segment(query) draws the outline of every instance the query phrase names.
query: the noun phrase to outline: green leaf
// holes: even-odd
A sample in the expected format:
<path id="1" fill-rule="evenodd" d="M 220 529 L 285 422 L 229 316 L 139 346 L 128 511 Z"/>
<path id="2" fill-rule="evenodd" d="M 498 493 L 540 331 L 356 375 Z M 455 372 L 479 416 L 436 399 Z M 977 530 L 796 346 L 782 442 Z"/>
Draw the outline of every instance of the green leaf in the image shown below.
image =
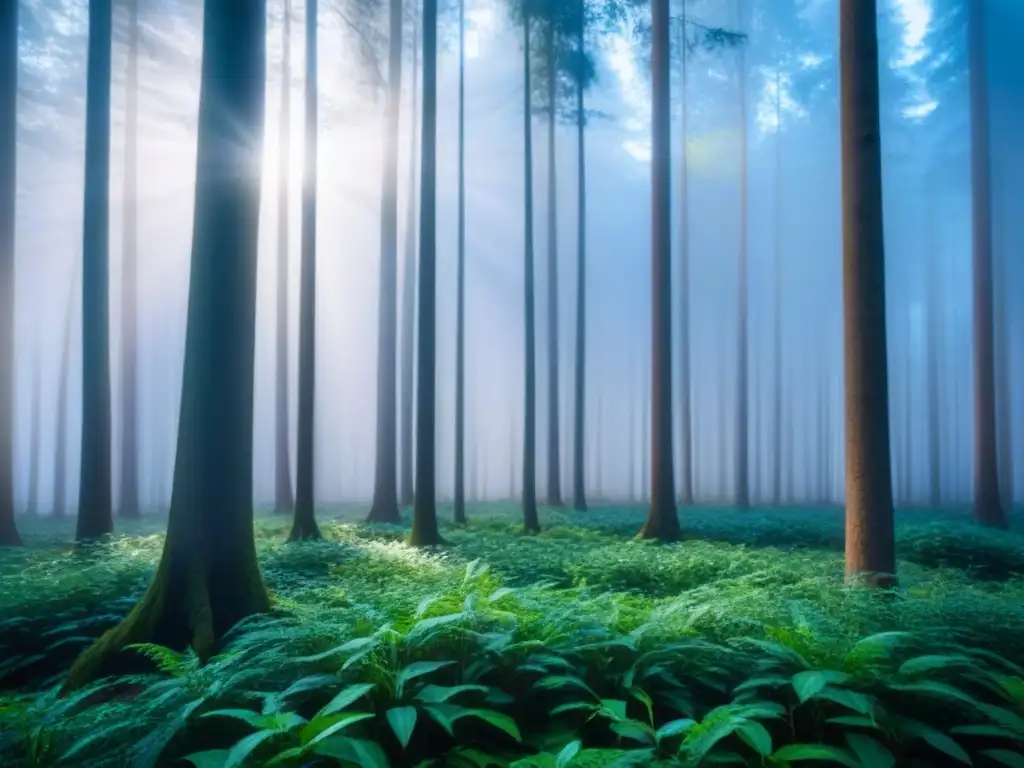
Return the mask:
<path id="1" fill-rule="evenodd" d="M 182 760 L 190 762 L 196 768 L 223 768 L 228 758 L 229 750 L 223 749 L 217 750 L 209 750 L 190 754 L 183 757 Z"/>
<path id="2" fill-rule="evenodd" d="M 318 715 L 303 728 L 299 734 L 300 742 L 304 747 L 308 748 L 337 733 L 350 725 L 375 717 L 372 713 L 348 712 L 343 712 L 338 714 L 328 715 Z"/>
<path id="3" fill-rule="evenodd" d="M 610 725 L 610 729 L 615 733 L 621 737 L 645 744 L 655 744 L 654 729 L 639 721 L 633 720 L 617 720 Z"/>
<path id="4" fill-rule="evenodd" d="M 967 765 L 973 765 L 971 758 L 956 741 L 945 734 L 933 728 L 927 726 L 923 726 L 917 729 L 917 735 L 937 750 Z"/>
<path id="5" fill-rule="evenodd" d="M 349 686 L 334 697 L 317 713 L 317 717 L 332 714 L 341 711 L 371 691 L 376 686 L 371 683 L 361 683 Z"/>
<path id="6" fill-rule="evenodd" d="M 966 666 L 973 667 L 978 665 L 972 659 L 961 655 L 923 655 L 908 660 L 901 665 L 898 671 L 899 674 L 908 676 L 924 674 L 953 667 L 961 667 Z"/>
<path id="7" fill-rule="evenodd" d="M 861 716 L 840 716 L 831 718 L 826 721 L 830 724 L 875 729 L 880 729 L 879 725 L 869 717 Z"/>
<path id="8" fill-rule="evenodd" d="M 348 763 L 353 763 L 361 768 L 389 768 L 390 764 L 385 753 L 375 742 L 335 735 L 317 744 L 313 751 L 318 755 L 329 757 Z"/>
<path id="9" fill-rule="evenodd" d="M 415 727 L 417 719 L 417 710 L 413 707 L 407 706 L 389 709 L 386 714 L 387 719 L 395 735 L 403 748 L 407 747 Z"/>
<path id="10" fill-rule="evenodd" d="M 737 733 L 741 739 L 757 752 L 761 757 L 768 757 L 772 752 L 772 737 L 766 728 L 758 722 L 749 719 L 737 728 Z"/>
<path id="11" fill-rule="evenodd" d="M 600 709 L 599 705 L 594 703 L 588 702 L 575 701 L 564 703 L 553 708 L 548 712 L 552 716 L 563 713 L 573 711 L 580 711 L 595 712 Z"/>
<path id="12" fill-rule="evenodd" d="M 430 684 L 423 687 L 415 696 L 416 699 L 425 703 L 442 703 L 462 693 L 473 691 L 487 693 L 491 690 L 486 686 L 469 684 L 453 686 L 439 686 Z"/>
<path id="13" fill-rule="evenodd" d="M 426 705 L 422 708 L 432 720 L 443 728 L 450 736 L 453 735 L 453 729 L 455 721 L 465 712 L 465 708 L 460 706 L 444 703 L 445 704 Z"/>
<path id="14" fill-rule="evenodd" d="M 454 661 L 418 661 L 410 664 L 401 670 L 396 677 L 396 691 L 398 696 L 401 697 L 405 684 L 411 680 L 434 672 L 455 663 Z"/>
<path id="15" fill-rule="evenodd" d="M 915 683 L 892 684 L 890 689 L 908 693 L 912 693 L 932 698 L 963 702 L 968 704 L 975 708 L 980 708 L 979 703 L 975 698 L 952 686 L 945 683 L 934 681 L 920 681 Z"/>
<path id="16" fill-rule="evenodd" d="M 872 768 L 893 768 L 896 764 L 896 759 L 889 750 L 875 739 L 860 733 L 848 733 L 844 736 L 850 748 L 857 757 L 863 766 L 868 766 Z"/>
<path id="17" fill-rule="evenodd" d="M 788 763 L 811 760 L 836 763 L 851 768 L 862 768 L 861 764 L 846 750 L 822 744 L 791 744 L 782 747 L 771 755 L 770 760 L 784 765 Z"/>
<path id="18" fill-rule="evenodd" d="M 222 768 L 235 768 L 242 765 L 259 746 L 270 738 L 276 735 L 274 731 L 270 730 L 260 730 L 248 735 L 236 743 L 229 751 L 224 764 Z"/>
<path id="19" fill-rule="evenodd" d="M 314 662 L 324 660 L 333 656 L 367 648 L 369 646 L 376 646 L 379 642 L 378 638 L 374 636 L 368 636 L 353 639 L 343 644 L 320 653 L 298 658 L 296 661 L 301 662 Z"/>
<path id="20" fill-rule="evenodd" d="M 996 738 L 1017 738 L 1017 735 L 1011 731 L 1002 727 L 994 725 L 965 725 L 963 726 L 956 726 L 950 729 L 951 734 L 980 736 Z"/>
<path id="21" fill-rule="evenodd" d="M 627 702 L 623 700 L 613 699 L 601 699 L 601 709 L 613 718 L 618 720 L 626 718 Z"/>
<path id="22" fill-rule="evenodd" d="M 988 749 L 981 751 L 981 754 L 995 761 L 1011 768 L 1024 768 L 1024 756 L 1019 752 L 1015 752 L 1004 749 Z"/>
<path id="23" fill-rule="evenodd" d="M 585 691 L 592 695 L 596 700 L 600 698 L 587 683 L 580 678 L 575 676 L 563 675 L 550 675 L 536 681 L 533 686 L 535 688 L 550 690 L 566 688 L 577 688 Z"/>
<path id="24" fill-rule="evenodd" d="M 281 699 L 300 693 L 317 690 L 327 687 L 337 685 L 340 680 L 334 675 L 318 674 L 304 677 L 296 681 L 283 691 L 280 695 Z"/>
<path id="25" fill-rule="evenodd" d="M 844 682 L 849 676 L 840 674 L 843 679 L 834 680 L 829 678 L 836 674 L 830 675 L 821 670 L 807 670 L 796 673 L 792 678 L 792 684 L 800 702 L 803 703 L 812 698 L 832 682 Z"/>
<path id="26" fill-rule="evenodd" d="M 827 687 L 815 694 L 814 699 L 823 699 L 832 701 L 840 705 L 863 715 L 870 715 L 873 710 L 873 700 L 864 694 L 846 689 L 840 688 Z"/>
<path id="27" fill-rule="evenodd" d="M 734 694 L 750 690 L 766 687 L 778 687 L 790 684 L 791 680 L 788 678 L 780 676 L 764 676 L 752 678 L 737 686 L 734 690 Z"/>
<path id="28" fill-rule="evenodd" d="M 497 728 L 503 731 L 518 742 L 522 740 L 521 734 L 515 721 L 510 717 L 501 713 L 485 709 L 468 709 L 459 715 L 459 717 L 474 717 L 484 721 Z"/>
<path id="29" fill-rule="evenodd" d="M 487 602 L 493 603 L 515 592 L 515 588 L 509 587 L 501 587 L 490 594 L 487 598 Z"/>
<path id="30" fill-rule="evenodd" d="M 697 724 L 695 720 L 687 718 L 683 718 L 668 722 L 658 728 L 655 735 L 658 742 L 664 739 L 683 734 L 690 730 Z"/>
<path id="31" fill-rule="evenodd" d="M 571 762 L 579 752 L 581 748 L 581 741 L 575 740 L 565 745 L 556 756 L 555 761 L 555 768 L 564 768 L 571 763 Z"/>

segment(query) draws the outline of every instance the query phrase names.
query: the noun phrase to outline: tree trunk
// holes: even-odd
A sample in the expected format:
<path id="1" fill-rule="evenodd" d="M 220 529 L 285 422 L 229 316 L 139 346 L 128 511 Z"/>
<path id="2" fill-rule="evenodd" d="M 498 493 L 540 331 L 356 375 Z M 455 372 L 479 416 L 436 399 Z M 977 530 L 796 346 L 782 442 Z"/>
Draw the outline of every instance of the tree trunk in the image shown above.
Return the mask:
<path id="1" fill-rule="evenodd" d="M 291 23 L 291 0 L 282 0 L 283 19 L 282 24 L 281 107 L 279 126 L 277 205 L 278 209 L 277 258 L 276 394 L 275 407 L 275 511 L 281 515 L 293 509 L 294 503 L 291 483 L 288 385 L 289 381 L 288 358 L 288 268 L 290 239 L 289 218 L 290 162 L 290 132 L 291 58 L 290 45 Z"/>
<path id="2" fill-rule="evenodd" d="M 420 253 L 418 297 L 418 349 L 416 395 L 416 468 L 414 509 L 409 542 L 412 546 L 430 546 L 442 543 L 438 528 L 436 509 L 436 458 L 435 453 L 436 413 L 436 191 L 437 97 L 437 38 L 438 0 L 423 0 L 423 102 L 422 109 L 419 249 Z"/>
<path id="3" fill-rule="evenodd" d="M 771 434 L 772 445 L 771 476 L 771 498 L 774 506 L 780 506 L 782 501 L 783 431 L 782 363 L 783 359 L 782 326 L 782 305 L 781 193 L 782 189 L 781 178 L 781 87 L 780 76 L 781 64 L 777 64 L 775 75 L 775 115 L 776 119 L 774 188 L 773 273 L 774 307 L 773 324 L 773 392 Z"/>
<path id="4" fill-rule="evenodd" d="M 68 407 L 68 389 L 70 369 L 71 337 L 73 314 L 75 303 L 74 298 L 79 289 L 80 272 L 80 268 L 76 268 L 65 310 L 62 347 L 58 380 L 54 467 L 54 491 L 53 518 L 63 518 L 66 512 Z"/>
<path id="5" fill-rule="evenodd" d="M 586 396 L 586 202 L 585 109 L 583 80 L 578 80 L 576 94 L 577 120 L 577 192 L 578 196 L 577 227 L 576 313 L 575 344 L 574 429 L 573 462 L 573 507 L 579 512 L 587 509 L 585 479 L 585 418 Z M 580 0 L 579 55 L 584 56 L 585 30 L 585 0 Z"/>
<path id="6" fill-rule="evenodd" d="M 417 99 L 419 55 L 419 26 L 415 13 L 413 19 L 413 53 L 411 66 L 412 74 L 410 86 L 411 93 L 409 170 L 408 199 L 406 214 L 406 240 L 404 249 L 401 345 L 401 391 L 400 434 L 401 467 L 399 500 L 402 505 L 412 505 L 414 496 L 413 473 L 413 434 L 416 295 L 417 273 L 416 260 L 417 236 L 417 200 L 416 181 L 419 162 L 417 157 L 419 132 L 417 124 L 420 116 Z"/>
<path id="7" fill-rule="evenodd" d="M 6 0 L 0 4 L 0 111 L 0 546 L 15 546 L 23 544 L 15 524 L 14 508 L 14 356 L 15 296 L 15 236 L 18 58 L 18 1 Z"/>
<path id="8" fill-rule="evenodd" d="M 83 366 L 80 482 L 76 540 L 82 542 L 112 533 L 110 348 L 109 340 L 109 194 L 112 16 L 111 0 L 91 0 L 89 6 L 88 73 L 86 91 L 85 193 L 83 231 Z"/>
<path id="9" fill-rule="evenodd" d="M 458 128 L 457 275 L 456 364 L 455 429 L 454 492 L 453 518 L 457 525 L 466 525 L 465 494 L 465 118 L 465 0 L 459 0 L 459 43 Z"/>
<path id="10" fill-rule="evenodd" d="M 679 503 L 685 506 L 692 506 L 694 501 L 693 481 L 692 390 L 690 372 L 691 365 L 690 356 L 689 238 L 688 191 L 687 102 L 687 66 L 688 44 L 686 30 L 686 0 L 682 0 L 680 34 L 680 103 L 681 107 L 679 194 L 678 206 L 679 210 L 679 310 L 680 316 L 679 367 L 680 448 L 681 475 L 679 493 Z"/>
<path id="11" fill-rule="evenodd" d="M 736 401 L 736 424 L 735 467 L 736 507 L 749 508 L 749 423 L 748 402 L 749 396 L 748 373 L 749 362 L 748 353 L 749 292 L 748 239 L 747 94 L 746 47 L 742 44 L 739 51 L 740 63 L 740 159 L 740 205 L 738 310 Z M 737 16 L 743 18 L 743 0 L 738 0 Z"/>
<path id="12" fill-rule="evenodd" d="M 942 421 L 940 414 L 939 389 L 939 362 L 938 358 L 940 341 L 938 265 L 935 258 L 937 251 L 937 240 L 935 230 L 934 199 L 930 193 L 926 198 L 928 209 L 927 221 L 930 262 L 926 267 L 927 313 L 927 349 L 926 353 L 928 416 L 929 505 L 937 508 L 941 503 L 941 475 L 942 469 L 941 448 L 943 441 Z"/>
<path id="13" fill-rule="evenodd" d="M 1014 464 L 1013 428 L 1014 416 L 1012 378 L 1011 372 L 1012 366 L 1008 303 L 1011 294 L 1008 288 L 1007 249 L 1001 247 L 994 257 L 994 310 L 996 389 L 999 436 L 998 452 L 999 458 L 999 480 L 1004 510 L 1012 510 L 1014 494 L 1013 470 Z"/>
<path id="14" fill-rule="evenodd" d="M 677 540 L 681 534 L 676 508 L 673 458 L 671 306 L 671 161 L 670 142 L 671 120 L 670 81 L 669 0 L 651 0 L 652 16 L 652 158 L 651 167 L 652 189 L 651 277 L 652 283 L 651 390 L 651 498 L 647 519 L 639 534 L 641 538 L 653 538 L 663 541 Z"/>
<path id="15" fill-rule="evenodd" d="M 556 62 L 554 17 L 548 19 L 546 27 L 547 87 L 548 109 L 548 181 L 547 208 L 548 284 L 547 288 L 548 352 L 548 421 L 547 490 L 548 504 L 553 507 L 563 507 L 561 491 L 559 396 L 558 280 L 557 215 L 556 140 Z"/>
<path id="16" fill-rule="evenodd" d="M 627 398 L 628 440 L 627 486 L 626 498 L 629 503 L 637 502 L 636 485 L 636 469 L 638 449 L 637 438 L 637 418 L 636 414 L 637 398 L 635 380 L 631 374 Z M 636 368 L 634 361 L 631 360 L 630 370 L 635 372 Z"/>
<path id="17" fill-rule="evenodd" d="M 377 377 L 376 445 L 375 482 L 372 506 L 367 518 L 368 522 L 400 523 L 396 482 L 396 439 L 397 237 L 398 139 L 401 90 L 401 59 L 403 43 L 403 23 L 402 0 L 389 0 L 389 42 L 388 97 L 386 119 L 381 208 L 381 235 Z"/>
<path id="18" fill-rule="evenodd" d="M 974 446 L 974 521 L 982 525 L 1005 528 L 1007 523 L 999 492 L 994 367 L 991 200 L 991 167 L 985 33 L 985 3 L 981 0 L 975 0 L 968 4 L 968 46 L 970 101 L 971 168 L 973 299 Z"/>
<path id="19" fill-rule="evenodd" d="M 253 389 L 256 305 L 256 267 L 260 203 L 260 177 L 265 85 L 266 0 L 205 0 L 202 71 L 198 124 L 196 191 L 185 358 L 173 495 L 162 557 L 151 586 L 129 616 L 82 655 L 70 672 L 66 687 L 73 689 L 116 669 L 115 656 L 131 643 L 155 642 L 177 650 L 191 646 L 204 661 L 212 655 L 223 636 L 242 618 L 269 610 L 269 600 L 259 572 L 253 532 Z"/>
<path id="20" fill-rule="evenodd" d="M 315 463 L 316 275 L 317 173 L 318 145 L 318 54 L 317 35 L 318 27 L 317 0 L 306 0 L 306 64 L 304 98 L 304 161 L 302 195 L 300 306 L 297 437 L 296 496 L 290 540 L 313 540 L 322 538 L 315 517 Z"/>
<path id="21" fill-rule="evenodd" d="M 843 186 L 842 204 L 843 224 L 844 357 L 846 416 L 846 568 L 848 579 L 886 587 L 896 583 L 895 543 L 890 456 L 883 221 L 879 115 L 878 44 L 875 0 L 840 0 L 841 135 Z"/>
<path id="22" fill-rule="evenodd" d="M 540 528 L 536 500 L 536 401 L 534 262 L 533 231 L 533 175 L 530 52 L 531 19 L 527 7 L 523 24 L 524 42 L 524 210 L 524 341 L 525 351 L 524 374 L 525 383 L 522 488 L 522 504 L 525 530 L 530 533 L 539 532 Z"/>
<path id="23" fill-rule="evenodd" d="M 28 493 L 26 508 L 25 512 L 28 516 L 35 517 L 39 516 L 39 483 L 41 439 L 40 413 L 41 403 L 41 375 L 38 351 L 36 351 L 33 372 L 30 413 L 30 443 Z"/>
<path id="24" fill-rule="evenodd" d="M 122 421 L 119 517 L 136 520 L 140 515 L 138 479 L 138 376 L 137 372 L 138 334 L 137 264 L 138 254 L 137 186 L 138 90 L 138 53 L 139 41 L 138 0 L 128 0 L 129 26 L 129 37 L 125 92 L 125 135 L 122 266 L 122 278 L 121 417 Z"/>

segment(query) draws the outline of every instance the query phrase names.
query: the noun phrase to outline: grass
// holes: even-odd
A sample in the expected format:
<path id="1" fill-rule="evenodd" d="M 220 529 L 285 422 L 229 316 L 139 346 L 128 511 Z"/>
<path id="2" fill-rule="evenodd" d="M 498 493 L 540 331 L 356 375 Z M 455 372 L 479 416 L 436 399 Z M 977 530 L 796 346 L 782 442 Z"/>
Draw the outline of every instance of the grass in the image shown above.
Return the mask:
<path id="1" fill-rule="evenodd" d="M 148 584 L 162 545 L 162 520 L 155 516 L 127 526 L 125 532 L 86 550 L 70 548 L 71 523 L 24 520 L 21 526 L 29 548 L 0 551 L 0 764 L 6 766 L 364 766 L 411 766 L 580 768 L 615 765 L 934 766 L 1024 766 L 1024 535 L 975 529 L 958 513 L 917 511 L 902 514 L 898 525 L 901 587 L 885 594 L 842 587 L 842 516 L 837 510 L 686 510 L 683 520 L 689 540 L 669 547 L 632 540 L 644 513 L 636 508 L 606 507 L 582 513 L 543 510 L 544 532 L 525 537 L 514 505 L 471 506 L 468 529 L 445 528 L 446 548 L 429 553 L 404 546 L 407 527 L 359 525 L 365 509 L 349 507 L 321 510 L 322 543 L 284 544 L 290 520 L 265 514 L 255 524 L 261 565 L 275 602 L 274 614 L 238 626 L 220 656 L 203 666 L 192 655 L 152 646 L 133 649 L 152 661 L 153 673 L 101 682 L 70 697 L 58 697 L 59 682 L 78 652 L 127 612 Z"/>

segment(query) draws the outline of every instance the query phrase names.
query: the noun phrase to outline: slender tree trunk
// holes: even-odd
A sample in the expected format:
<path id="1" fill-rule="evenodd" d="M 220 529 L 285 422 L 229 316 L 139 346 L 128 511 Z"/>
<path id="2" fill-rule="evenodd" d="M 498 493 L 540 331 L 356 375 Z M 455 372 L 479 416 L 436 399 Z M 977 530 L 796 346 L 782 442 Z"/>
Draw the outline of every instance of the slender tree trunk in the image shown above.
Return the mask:
<path id="1" fill-rule="evenodd" d="M 525 353 L 524 370 L 525 386 L 522 483 L 522 502 L 525 530 L 530 533 L 538 532 L 540 528 L 536 498 L 536 383 L 534 266 L 533 225 L 533 177 L 531 79 L 530 75 L 531 59 L 530 50 L 531 18 L 527 7 L 524 22 L 524 129 L 524 208 L 524 339 Z"/>
<path id="2" fill-rule="evenodd" d="M 137 372 L 138 336 L 137 261 L 138 223 L 137 219 L 138 57 L 139 37 L 138 0 L 128 0 L 129 26 L 129 38 L 125 93 L 125 136 L 122 267 L 122 281 L 121 414 L 122 424 L 119 514 L 122 518 L 137 519 L 140 515 L 138 480 L 138 377 Z"/>
<path id="3" fill-rule="evenodd" d="M 388 97 L 386 119 L 381 208 L 381 235 L 377 377 L 375 482 L 372 506 L 367 519 L 371 522 L 400 523 L 396 482 L 396 442 L 397 234 L 398 140 L 401 87 L 401 59 L 403 43 L 403 21 L 402 0 L 390 0 L 389 29 Z"/>
<path id="4" fill-rule="evenodd" d="M 783 361 L 782 322 L 782 260 L 781 237 L 782 228 L 781 199 L 782 188 L 781 179 L 782 166 L 781 161 L 781 87 L 780 76 L 781 64 L 777 64 L 775 75 L 775 113 L 776 117 L 774 191 L 773 199 L 774 213 L 773 250 L 774 254 L 773 275 L 774 308 L 773 323 L 773 392 L 771 435 L 772 444 L 771 477 L 771 498 L 774 506 L 780 506 L 782 501 L 783 431 L 782 365 Z"/>
<path id="5" fill-rule="evenodd" d="M 89 10 L 88 68 L 86 102 L 85 190 L 83 236 L 83 345 L 82 424 L 79 507 L 75 540 L 86 541 L 112 532 L 110 347 L 109 342 L 109 192 L 112 0 L 90 0 Z"/>
<path id="6" fill-rule="evenodd" d="M 671 260 L 671 161 L 670 143 L 671 121 L 669 21 L 669 0 L 651 0 L 652 16 L 652 255 L 651 420 L 651 500 L 647 519 L 638 536 L 672 542 L 681 536 L 675 497 L 672 427 Z"/>
<path id="7" fill-rule="evenodd" d="M 648 382 L 642 380 L 641 384 L 640 433 L 640 500 L 644 503 L 650 503 L 649 487 L 650 457 L 650 399 Z"/>
<path id="8" fill-rule="evenodd" d="M 412 504 L 414 495 L 413 478 L 413 434 L 416 295 L 417 203 L 416 179 L 418 166 L 418 123 L 420 115 L 417 98 L 419 57 L 419 30 L 418 17 L 413 14 L 413 51 L 411 67 L 412 73 L 410 86 L 411 96 L 408 202 L 406 210 L 406 240 L 404 250 L 401 343 L 401 383 L 400 442 L 401 460 L 399 502 L 403 505 Z"/>
<path id="9" fill-rule="evenodd" d="M 939 266 L 935 258 L 938 245 L 935 231 L 934 198 L 930 194 L 926 197 L 928 209 L 927 222 L 930 263 L 926 266 L 927 312 L 927 383 L 928 417 L 929 504 L 933 507 L 938 507 L 941 503 L 941 481 L 942 465 L 941 448 L 943 441 L 942 420 L 940 414 L 939 387 L 939 362 L 938 358 L 940 339 L 939 304 Z"/>
<path id="10" fill-rule="evenodd" d="M 843 243 L 844 353 L 846 416 L 846 568 L 848 580 L 863 580 L 878 587 L 896 583 L 895 543 L 890 454 L 885 294 L 885 276 L 879 112 L 878 42 L 875 0 L 840 0 L 840 34 Z"/>
<path id="11" fill-rule="evenodd" d="M 205 0 L 202 69 L 198 123 L 197 168 L 186 344 L 173 495 L 162 556 L 150 588 L 124 621 L 101 638 L 72 668 L 66 686 L 72 689 L 118 669 L 118 651 L 134 643 L 155 642 L 176 650 L 192 647 L 203 661 L 209 658 L 225 634 L 241 619 L 269 610 L 269 601 L 258 567 L 253 530 L 253 391 L 256 303 L 256 267 L 260 203 L 260 179 L 265 88 L 266 0 Z"/>
<path id="12" fill-rule="evenodd" d="M 316 364 L 316 236 L 317 214 L 318 104 L 318 40 L 318 0 L 306 0 L 306 64 L 304 98 L 304 161 L 302 195 L 300 305 L 296 485 L 296 499 L 290 540 L 307 540 L 322 538 L 315 517 L 315 386 Z"/>
<path id="13" fill-rule="evenodd" d="M 902 506 L 911 506 L 913 499 L 913 461 L 912 410 L 912 396 L 913 386 L 909 338 L 910 334 L 908 329 L 908 347 L 904 365 L 906 393 L 904 398 L 903 419 L 903 472 L 904 476 Z"/>
<path id="14" fill-rule="evenodd" d="M 603 449 L 604 417 L 604 410 L 603 399 L 599 393 L 596 405 L 597 413 L 594 442 L 595 456 L 595 485 L 599 499 L 603 500 L 607 499 L 604 472 Z"/>
<path id="15" fill-rule="evenodd" d="M 428 546 L 442 543 L 438 528 L 436 509 L 436 458 L 435 454 L 436 416 L 436 152 L 437 126 L 437 40 L 438 0 L 423 0 L 423 96 L 421 146 L 421 171 L 419 248 L 420 252 L 419 277 L 418 357 L 416 391 L 416 468 L 414 509 L 409 543 L 414 546 Z"/>
<path id="16" fill-rule="evenodd" d="M 982 0 L 973 0 L 968 6 L 968 49 L 970 93 L 972 239 L 973 265 L 974 480 L 974 521 L 982 525 L 1005 528 L 1007 523 L 999 492 L 994 369 L 991 193 L 991 166 L 985 32 L 984 28 L 986 3 Z"/>
<path id="17" fill-rule="evenodd" d="M 749 508 L 749 414 L 748 410 L 749 392 L 748 372 L 749 364 L 748 341 L 749 308 L 748 225 L 747 96 L 746 45 L 740 47 L 740 150 L 740 231 L 738 297 L 737 369 L 736 386 L 736 424 L 735 467 L 736 505 L 741 508 Z M 738 17 L 743 18 L 743 0 L 738 0 Z"/>
<path id="18" fill-rule="evenodd" d="M 41 374 L 37 351 L 33 370 L 30 424 L 30 442 L 28 494 L 26 512 L 28 516 L 35 517 L 39 516 L 39 481 L 41 438 L 40 413 L 41 402 Z"/>
<path id="19" fill-rule="evenodd" d="M 636 414 L 637 400 L 635 381 L 631 374 L 628 396 L 628 426 L 627 430 L 628 436 L 627 491 L 626 498 L 631 503 L 637 501 L 636 486 L 636 467 L 638 455 L 637 432 L 637 418 Z M 630 368 L 632 372 L 636 370 L 636 365 L 631 363 Z"/>
<path id="20" fill-rule="evenodd" d="M 998 452 L 999 458 L 999 480 L 1004 510 L 1012 510 L 1014 495 L 1013 469 L 1014 463 L 1013 429 L 1014 417 L 1012 380 L 1011 372 L 1012 360 L 1008 314 L 1008 302 L 1011 294 L 1008 288 L 1007 249 L 1001 247 L 994 257 L 994 309 L 996 390 L 999 436 Z"/>
<path id="21" fill-rule="evenodd" d="M 585 479 L 585 419 L 586 397 L 586 172 L 585 133 L 586 119 L 583 80 L 578 80 L 576 89 L 577 165 L 577 193 L 578 197 L 577 228 L 576 312 L 575 357 L 573 476 L 573 507 L 579 512 L 587 509 Z M 585 32 L 585 0 L 579 0 L 580 23 L 578 44 L 580 57 L 584 56 Z"/>
<path id="22" fill-rule="evenodd" d="M 548 336 L 548 425 L 547 487 L 548 505 L 555 507 L 563 506 L 561 491 L 559 396 L 558 277 L 558 259 L 557 238 L 558 230 L 557 207 L 556 148 L 556 61 L 554 21 L 551 17 L 546 25 L 547 90 L 548 104 L 548 191 L 547 208 L 548 284 L 547 288 Z"/>
<path id="23" fill-rule="evenodd" d="M 282 0 L 282 14 L 281 111 L 279 117 L 279 130 L 277 203 L 278 213 L 277 246 L 277 287 L 275 442 L 275 511 L 280 514 L 290 512 L 294 505 L 291 480 L 289 419 L 288 318 L 288 271 L 290 236 L 289 223 L 291 83 L 291 0 Z"/>
<path id="24" fill-rule="evenodd" d="M 18 1 L 4 0 L 0 4 L 0 546 L 15 546 L 23 544 L 15 524 L 14 508 L 14 365 L 15 287 L 15 230 L 18 58 Z"/>
<path id="25" fill-rule="evenodd" d="M 64 518 L 66 511 L 67 473 L 68 392 L 70 369 L 71 337 L 73 314 L 75 303 L 74 299 L 79 290 L 80 266 L 79 262 L 74 274 L 65 310 L 62 347 L 58 380 L 54 467 L 54 495 L 53 514 L 54 518 Z"/>
<path id="26" fill-rule="evenodd" d="M 455 465 L 453 518 L 457 525 L 466 525 L 465 492 L 465 270 L 465 0 L 459 0 L 459 36 L 458 137 L 457 268 L 456 373 L 455 422 Z"/>
<path id="27" fill-rule="evenodd" d="M 679 493 L 679 502 L 684 506 L 692 506 L 694 501 L 693 480 L 693 450 L 692 407 L 693 398 L 690 371 L 691 366 L 690 353 L 689 247 L 687 113 L 687 60 L 688 50 L 686 0 L 683 0 L 680 27 L 680 105 L 681 110 L 679 192 L 678 206 L 679 210 L 679 311 L 680 315 L 679 368 L 680 447 L 681 473 Z"/>

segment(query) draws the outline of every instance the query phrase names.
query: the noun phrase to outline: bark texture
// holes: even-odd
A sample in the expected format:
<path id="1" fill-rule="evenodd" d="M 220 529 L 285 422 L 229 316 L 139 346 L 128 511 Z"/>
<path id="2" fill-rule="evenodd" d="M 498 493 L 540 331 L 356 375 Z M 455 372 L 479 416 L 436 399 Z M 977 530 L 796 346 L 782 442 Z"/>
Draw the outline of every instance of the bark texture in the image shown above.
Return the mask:
<path id="1" fill-rule="evenodd" d="M 459 0 L 459 44 L 458 129 L 457 251 L 456 368 L 455 425 L 454 490 L 453 518 L 457 525 L 466 525 L 465 472 L 465 166 L 465 0 Z"/>
<path id="2" fill-rule="evenodd" d="M 4 0 L 0 4 L 0 546 L 16 546 L 22 543 L 15 523 L 14 508 L 13 449 L 14 437 L 14 365 L 16 158 L 18 58 L 18 1 Z"/>
<path id="3" fill-rule="evenodd" d="M 539 532 L 540 528 L 536 496 L 536 374 L 535 329 L 534 253 L 533 234 L 533 176 L 531 78 L 531 56 L 530 52 L 531 18 L 527 6 L 523 23 L 524 47 L 523 59 L 524 65 L 524 293 L 524 415 L 522 485 L 522 504 L 525 530 L 529 533 Z"/>
<path id="4" fill-rule="evenodd" d="M 556 122 L 556 71 L 555 22 L 553 17 L 546 23 L 546 38 L 548 121 L 547 148 L 548 152 L 547 231 L 547 263 L 548 398 L 547 499 L 549 506 L 563 507 L 561 488 L 559 393 L 558 276 L 558 253 L 557 240 L 558 228 L 557 205 Z"/>

